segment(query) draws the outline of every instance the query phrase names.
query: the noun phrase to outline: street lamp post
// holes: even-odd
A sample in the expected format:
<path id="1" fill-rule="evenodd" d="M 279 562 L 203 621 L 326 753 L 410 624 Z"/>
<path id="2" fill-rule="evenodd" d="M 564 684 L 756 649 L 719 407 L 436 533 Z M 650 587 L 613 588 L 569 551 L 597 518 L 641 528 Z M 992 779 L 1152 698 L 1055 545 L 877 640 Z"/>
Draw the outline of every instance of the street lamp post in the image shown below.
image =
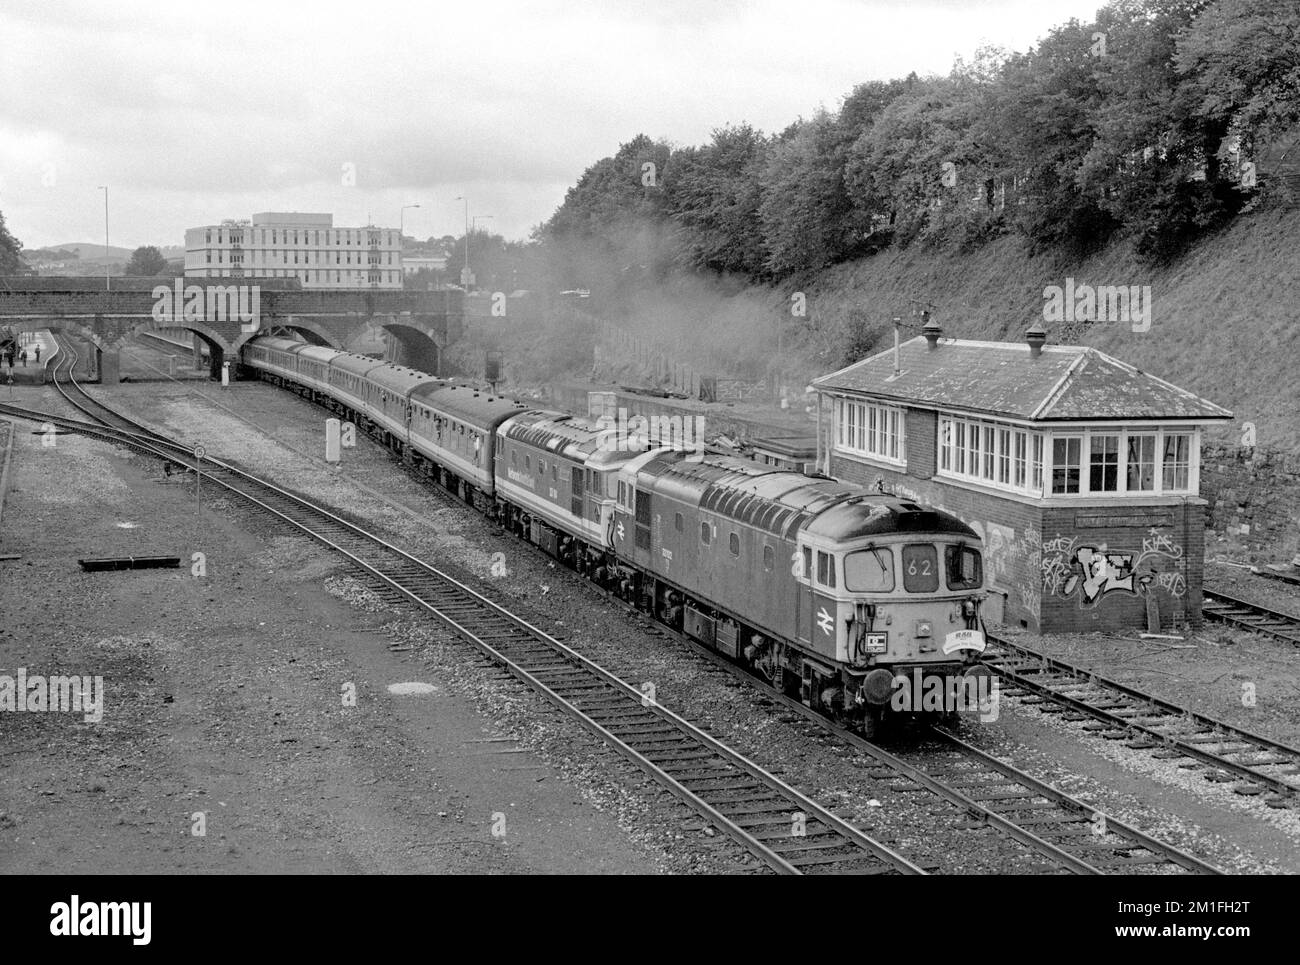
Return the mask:
<path id="1" fill-rule="evenodd" d="M 108 186 L 99 186 L 104 192 L 105 222 L 105 261 L 106 291 L 111 290 L 110 273 L 108 258 L 109 237 L 108 204 Z"/>
<path id="2" fill-rule="evenodd" d="M 420 203 L 415 203 L 402 206 L 399 216 L 399 245 L 404 235 L 404 212 L 409 208 L 417 208 L 421 207 Z"/>
<path id="3" fill-rule="evenodd" d="M 404 212 L 409 208 L 419 208 L 421 203 L 413 203 L 401 207 L 399 214 L 399 268 L 403 282 L 405 286 L 406 269 L 403 263 L 404 243 Z"/>
<path id="4" fill-rule="evenodd" d="M 468 201 L 467 196 L 459 196 L 455 199 L 464 201 L 465 226 L 464 245 L 465 245 L 464 260 L 464 267 L 462 275 L 462 286 L 468 293 L 470 275 L 468 254 L 469 244 L 470 222 L 468 211 Z"/>

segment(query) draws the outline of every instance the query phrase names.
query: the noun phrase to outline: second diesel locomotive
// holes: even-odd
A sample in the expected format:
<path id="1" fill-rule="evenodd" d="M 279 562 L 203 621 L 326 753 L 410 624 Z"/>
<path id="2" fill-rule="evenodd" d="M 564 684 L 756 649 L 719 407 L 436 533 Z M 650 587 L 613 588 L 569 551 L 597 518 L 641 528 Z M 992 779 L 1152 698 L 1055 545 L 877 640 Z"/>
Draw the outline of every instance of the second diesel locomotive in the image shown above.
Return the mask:
<path id="1" fill-rule="evenodd" d="M 349 417 L 444 486 L 559 560 L 654 615 L 668 625 L 747 666 L 808 705 L 870 734 L 904 681 L 924 679 L 951 693 L 954 682 L 986 673 L 978 658 L 986 645 L 980 615 L 984 584 L 979 536 L 958 518 L 913 502 L 728 456 L 688 453 L 624 438 L 611 443 L 608 425 L 541 409 L 370 358 L 284 339 L 261 337 L 247 344 L 244 362 L 261 374 Z"/>

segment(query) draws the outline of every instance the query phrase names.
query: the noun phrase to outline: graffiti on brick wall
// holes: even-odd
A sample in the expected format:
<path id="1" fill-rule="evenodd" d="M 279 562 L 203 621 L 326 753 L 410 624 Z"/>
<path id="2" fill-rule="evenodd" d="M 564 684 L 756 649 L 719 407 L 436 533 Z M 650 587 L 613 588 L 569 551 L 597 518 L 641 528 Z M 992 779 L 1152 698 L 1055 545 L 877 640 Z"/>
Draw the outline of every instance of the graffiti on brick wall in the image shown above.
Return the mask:
<path id="1" fill-rule="evenodd" d="M 1113 550 L 1106 543 L 1092 544 L 1081 542 L 1079 537 L 1059 535 L 1041 543 L 1041 560 L 1042 590 L 1046 595 L 1066 598 L 1077 597 L 1081 608 L 1093 607 L 1110 594 L 1145 595 L 1153 587 L 1173 597 L 1182 597 L 1186 591 L 1186 581 L 1178 565 L 1184 550 L 1172 537 L 1153 528 L 1143 540 L 1140 551 Z"/>
<path id="2" fill-rule="evenodd" d="M 1014 549 L 1014 530 L 1010 527 L 991 522 L 986 525 L 985 546 L 985 567 L 988 578 L 999 585 L 1006 585 L 1009 580 Z"/>

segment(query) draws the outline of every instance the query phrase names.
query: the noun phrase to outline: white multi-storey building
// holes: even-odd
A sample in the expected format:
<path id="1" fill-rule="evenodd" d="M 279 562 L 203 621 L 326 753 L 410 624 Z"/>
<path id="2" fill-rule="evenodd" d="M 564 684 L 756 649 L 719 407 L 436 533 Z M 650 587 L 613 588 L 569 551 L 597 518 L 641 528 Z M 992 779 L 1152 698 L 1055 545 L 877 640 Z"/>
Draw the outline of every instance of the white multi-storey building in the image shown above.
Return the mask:
<path id="1" fill-rule="evenodd" d="M 251 220 L 226 220 L 220 224 L 187 229 L 185 272 L 186 278 L 276 278 L 297 279 L 307 289 L 348 289 L 401 288 L 404 282 L 399 229 L 374 227 L 334 228 L 331 213 L 255 213 Z"/>

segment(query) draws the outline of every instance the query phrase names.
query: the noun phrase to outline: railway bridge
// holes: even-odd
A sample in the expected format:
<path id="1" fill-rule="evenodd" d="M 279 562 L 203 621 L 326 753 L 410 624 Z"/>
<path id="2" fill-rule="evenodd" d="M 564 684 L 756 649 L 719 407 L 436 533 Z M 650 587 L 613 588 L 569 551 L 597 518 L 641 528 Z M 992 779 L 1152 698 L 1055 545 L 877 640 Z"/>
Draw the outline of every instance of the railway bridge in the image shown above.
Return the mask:
<path id="1" fill-rule="evenodd" d="M 440 373 L 442 352 L 462 335 L 464 320 L 463 293 L 454 291 L 312 290 L 275 286 L 272 279 L 112 279 L 107 291 L 103 279 L 0 279 L 0 326 L 18 333 L 51 328 L 93 344 L 101 383 L 114 384 L 119 381 L 119 352 L 124 341 L 136 333 L 166 329 L 190 331 L 195 341 L 196 359 L 202 344 L 208 346 L 210 374 L 217 379 L 226 360 L 237 361 L 242 344 L 259 334 L 297 332 L 307 341 L 340 349 L 351 348 L 364 333 L 384 332 L 386 358 L 421 370 Z"/>

